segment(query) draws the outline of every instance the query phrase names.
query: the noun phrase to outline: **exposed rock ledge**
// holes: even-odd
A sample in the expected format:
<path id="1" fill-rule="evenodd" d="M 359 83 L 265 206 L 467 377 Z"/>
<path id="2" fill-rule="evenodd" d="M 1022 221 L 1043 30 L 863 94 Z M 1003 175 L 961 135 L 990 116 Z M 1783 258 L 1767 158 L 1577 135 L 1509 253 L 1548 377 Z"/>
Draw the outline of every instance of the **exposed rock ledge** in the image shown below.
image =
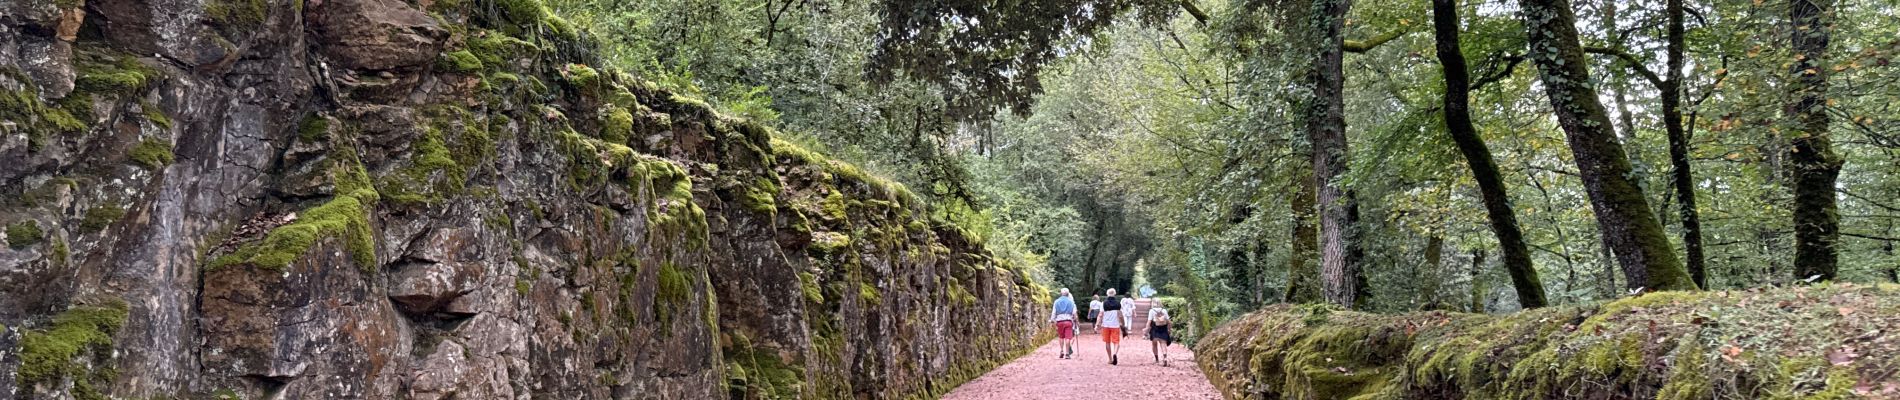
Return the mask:
<path id="1" fill-rule="evenodd" d="M 0 0 L 0 161 L 0 384 L 0 397 L 27 399 L 166 398 L 660 398 L 899 398 L 932 396 L 1037 344 L 1047 294 L 902 187 L 774 138 L 772 131 L 595 64 L 590 43 L 536 0 Z"/>

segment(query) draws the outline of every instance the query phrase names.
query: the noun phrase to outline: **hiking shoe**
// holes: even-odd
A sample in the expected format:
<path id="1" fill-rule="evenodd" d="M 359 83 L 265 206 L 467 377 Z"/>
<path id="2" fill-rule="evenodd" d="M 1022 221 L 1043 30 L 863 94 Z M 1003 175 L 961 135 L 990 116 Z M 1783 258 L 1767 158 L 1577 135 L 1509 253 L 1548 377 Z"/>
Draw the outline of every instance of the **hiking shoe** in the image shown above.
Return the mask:
<path id="1" fill-rule="evenodd" d="M 1118 357 L 1112 355 L 1111 357 L 1110 364 L 1113 365 L 1118 365 Z"/>

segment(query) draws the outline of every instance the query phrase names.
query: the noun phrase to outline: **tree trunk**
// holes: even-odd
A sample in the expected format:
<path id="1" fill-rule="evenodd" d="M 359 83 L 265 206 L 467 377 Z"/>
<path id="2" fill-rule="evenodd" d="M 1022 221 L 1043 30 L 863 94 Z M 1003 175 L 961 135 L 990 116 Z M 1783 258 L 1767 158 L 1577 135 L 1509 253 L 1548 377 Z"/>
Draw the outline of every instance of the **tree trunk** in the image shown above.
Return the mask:
<path id="1" fill-rule="evenodd" d="M 1291 243 L 1288 259 L 1288 286 L 1284 301 L 1291 303 L 1310 303 L 1320 301 L 1321 297 L 1318 291 L 1318 273 L 1313 262 L 1317 255 L 1318 232 L 1315 223 L 1315 206 L 1316 191 L 1313 178 L 1299 179 L 1298 189 L 1290 200 L 1294 221 L 1292 228 Z"/>
<path id="2" fill-rule="evenodd" d="M 1351 0 L 1312 0 L 1311 14 L 1304 19 L 1315 58 L 1304 82 L 1309 90 L 1300 111 L 1307 136 L 1313 147 L 1312 159 L 1317 187 L 1321 242 L 1321 273 L 1323 293 L 1328 302 L 1352 308 L 1359 303 L 1360 279 L 1357 238 L 1355 232 L 1356 201 L 1339 180 L 1348 170 L 1348 153 L 1343 110 L 1343 34 L 1345 15 L 1351 4 Z"/>
<path id="3" fill-rule="evenodd" d="M 1838 267 L 1837 243 L 1839 238 L 1839 220 L 1835 187 L 1843 161 L 1833 151 L 1829 137 L 1829 119 L 1826 112 L 1829 67 L 1826 63 L 1832 25 L 1833 0 L 1790 0 L 1791 42 L 1797 56 L 1792 68 L 1794 100 L 1785 109 L 1786 117 L 1794 121 L 1791 155 L 1795 200 L 1793 215 L 1796 244 L 1794 265 L 1796 280 L 1817 277 L 1821 280 L 1834 280 Z"/>
<path id="4" fill-rule="evenodd" d="M 1470 298 L 1471 302 L 1468 311 L 1474 313 L 1482 313 L 1486 312 L 1486 301 L 1485 296 L 1488 289 L 1482 278 L 1482 272 L 1485 262 L 1485 252 L 1481 249 L 1472 251 L 1472 263 L 1470 271 Z"/>
<path id="5" fill-rule="evenodd" d="M 1672 181 L 1678 200 L 1682 239 L 1685 247 L 1686 267 L 1697 287 L 1709 288 L 1699 214 L 1696 203 L 1695 185 L 1688 154 L 1689 138 L 1684 126 L 1682 109 L 1684 52 L 1685 43 L 1684 6 L 1681 0 L 1665 0 L 1667 19 L 1667 62 L 1664 80 L 1659 88 L 1663 120 L 1669 145 L 1669 155 L 1672 166 Z"/>
<path id="6" fill-rule="evenodd" d="M 1435 310 L 1443 307 L 1439 294 L 1443 268 L 1443 254 L 1444 240 L 1442 236 L 1434 234 L 1427 238 L 1424 253 L 1425 261 L 1423 271 L 1415 276 L 1421 287 L 1420 291 L 1419 310 Z"/>
<path id="7" fill-rule="evenodd" d="M 1459 35 L 1459 19 L 1456 0 L 1433 0 L 1434 23 L 1437 49 L 1446 86 L 1444 97 L 1444 113 L 1447 131 L 1466 160 L 1477 183 L 1493 231 L 1499 242 L 1505 268 L 1511 277 L 1514 288 L 1524 308 L 1539 308 L 1548 304 L 1544 289 L 1535 269 L 1528 246 L 1525 241 L 1496 162 L 1471 120 L 1469 109 L 1470 80 L 1465 58 L 1462 54 Z"/>
<path id="8" fill-rule="evenodd" d="M 1560 125 L 1564 130 L 1595 212 L 1599 227 L 1614 251 L 1627 279 L 1626 287 L 1650 290 L 1694 290 L 1696 286 L 1682 266 L 1642 190 L 1632 178 L 1630 161 L 1611 128 L 1611 123 L 1586 70 L 1585 58 L 1575 26 L 1575 16 L 1567 0 L 1524 0 L 1521 7 L 1532 60 L 1539 66 L 1541 80 Z"/>

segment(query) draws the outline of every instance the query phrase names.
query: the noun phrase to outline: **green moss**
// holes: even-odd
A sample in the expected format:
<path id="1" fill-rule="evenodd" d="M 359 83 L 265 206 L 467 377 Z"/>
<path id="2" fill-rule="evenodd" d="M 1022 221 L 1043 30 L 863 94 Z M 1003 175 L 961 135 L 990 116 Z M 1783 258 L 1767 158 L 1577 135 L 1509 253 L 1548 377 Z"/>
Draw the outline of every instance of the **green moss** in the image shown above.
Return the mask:
<path id="1" fill-rule="evenodd" d="M 72 384 L 71 394 L 78 399 L 106 399 L 100 390 L 116 377 L 116 373 L 107 365 L 114 352 L 114 337 L 127 319 L 127 306 L 121 301 L 103 305 L 74 307 L 54 317 L 49 327 L 25 331 L 20 338 L 20 366 L 17 372 L 21 385 L 29 394 L 42 384 L 51 387 L 59 387 L 63 381 L 70 379 Z"/>
<path id="2" fill-rule="evenodd" d="M 787 399 L 802 398 L 806 389 L 805 380 L 805 369 L 781 359 L 777 352 L 755 349 L 743 333 L 734 332 L 730 334 L 733 344 L 724 348 L 728 392 L 747 393 L 743 398 L 774 399 Z"/>
<path id="3" fill-rule="evenodd" d="M 343 242 L 357 266 L 368 272 L 376 269 L 374 231 L 368 220 L 368 212 L 380 199 L 355 153 L 350 147 L 344 146 L 332 152 L 331 176 L 338 194 L 323 204 L 299 212 L 295 221 L 272 229 L 262 240 L 245 245 L 212 261 L 206 268 L 213 270 L 233 265 L 247 265 L 267 270 L 283 270 L 302 257 L 313 247 L 325 240 L 335 238 Z"/>
<path id="4" fill-rule="evenodd" d="M 814 275 L 808 272 L 799 272 L 798 275 L 800 282 L 802 292 L 809 303 L 814 304 L 823 304 L 825 299 Z"/>
<path id="5" fill-rule="evenodd" d="M 481 71 L 484 66 L 480 58 L 469 50 L 465 49 L 442 53 L 438 65 L 444 70 L 457 73 L 471 73 Z"/>
<path id="6" fill-rule="evenodd" d="M 41 149 L 52 135 L 56 134 L 82 131 L 88 128 L 87 124 L 68 110 L 45 102 L 38 98 L 31 89 L 15 91 L 0 91 L 0 120 L 10 121 L 19 124 L 19 128 L 26 132 L 30 149 L 35 150 Z M 74 95 L 69 98 L 85 97 L 82 95 Z"/>
<path id="7" fill-rule="evenodd" d="M 157 139 L 146 139 L 130 149 L 128 154 L 129 158 L 137 164 L 149 170 L 160 170 L 174 162 L 175 158 L 169 142 Z"/>
<path id="8" fill-rule="evenodd" d="M 329 119 L 317 114 L 313 113 L 300 121 L 298 128 L 298 137 L 301 141 L 308 142 L 320 142 L 328 139 L 330 124 Z"/>
<path id="9" fill-rule="evenodd" d="M 845 220 L 847 216 L 848 202 L 841 192 L 836 190 L 831 190 L 826 195 L 820 204 L 821 216 L 826 219 L 834 221 L 841 221 Z"/>
<path id="10" fill-rule="evenodd" d="M 675 313 L 688 307 L 690 301 L 691 283 L 685 273 L 675 264 L 671 262 L 665 262 L 660 264 L 657 274 L 657 289 L 653 304 L 653 311 L 657 318 L 663 334 L 670 333 L 670 323 Z"/>
<path id="11" fill-rule="evenodd" d="M 517 294 L 524 297 L 530 294 L 532 289 L 531 281 L 524 278 L 517 278 L 514 287 Z"/>
<path id="12" fill-rule="evenodd" d="M 108 203 L 96 206 L 87 210 L 83 218 L 80 228 L 80 233 L 91 233 L 100 231 L 108 227 L 123 217 L 126 211 L 119 204 Z"/>
<path id="13" fill-rule="evenodd" d="M 6 229 L 8 246 L 15 248 L 20 248 L 40 243 L 44 240 L 44 232 L 37 222 L 38 221 L 28 220 L 9 224 Z"/>
<path id="14" fill-rule="evenodd" d="M 145 90 L 151 82 L 162 77 L 157 71 L 139 62 L 133 56 L 89 49 L 76 53 L 74 89 L 74 94 L 126 94 L 139 92 Z"/>
<path id="15" fill-rule="evenodd" d="M 55 238 L 52 245 L 52 252 L 51 256 L 53 265 L 57 267 L 62 267 L 66 266 L 70 258 L 70 250 L 65 240 L 60 238 Z M 4 331 L 4 326 L 0 324 L 0 331 Z"/>
<path id="16" fill-rule="evenodd" d="M 570 42 L 579 41 L 581 33 L 579 29 L 567 20 L 559 16 L 549 13 L 542 21 L 543 27 L 550 33 L 559 39 Z"/>
<path id="17" fill-rule="evenodd" d="M 595 96 L 601 93 L 608 83 L 604 80 L 598 71 L 593 68 L 583 64 L 567 64 L 562 71 L 562 77 L 567 84 L 579 91 L 582 95 Z"/>
<path id="18" fill-rule="evenodd" d="M 868 304 L 881 304 L 883 300 L 881 293 L 877 288 L 868 282 L 861 282 L 859 285 L 859 299 Z"/>
<path id="19" fill-rule="evenodd" d="M 171 129 L 173 125 L 173 121 L 158 107 L 150 102 L 141 100 L 140 102 L 144 117 L 158 126 L 164 129 Z"/>
<path id="20" fill-rule="evenodd" d="M 965 307 L 970 307 L 975 305 L 978 299 L 970 292 L 959 283 L 953 282 L 949 287 L 948 293 L 951 300 Z"/>
<path id="21" fill-rule="evenodd" d="M 205 6 L 205 15 L 217 22 L 229 32 L 243 32 L 256 29 L 266 21 L 268 6 L 264 0 L 209 0 Z"/>
<path id="22" fill-rule="evenodd" d="M 812 240 L 809 249 L 819 256 L 830 254 L 836 254 L 844 250 L 854 242 L 851 237 L 842 233 L 824 231 L 812 232 Z"/>
<path id="23" fill-rule="evenodd" d="M 626 108 L 614 107 L 604 113 L 600 137 L 605 142 L 622 144 L 626 143 L 632 136 L 634 123 L 632 115 Z"/>
<path id="24" fill-rule="evenodd" d="M 473 32 L 466 42 L 467 50 L 480 62 L 486 67 L 499 67 L 513 65 L 515 60 L 537 54 L 541 50 L 537 45 L 497 31 L 482 30 Z"/>
<path id="25" fill-rule="evenodd" d="M 763 214 L 776 214 L 778 210 L 775 197 L 779 189 L 775 180 L 765 177 L 761 177 L 754 180 L 754 184 L 744 186 L 740 202 L 746 209 Z"/>

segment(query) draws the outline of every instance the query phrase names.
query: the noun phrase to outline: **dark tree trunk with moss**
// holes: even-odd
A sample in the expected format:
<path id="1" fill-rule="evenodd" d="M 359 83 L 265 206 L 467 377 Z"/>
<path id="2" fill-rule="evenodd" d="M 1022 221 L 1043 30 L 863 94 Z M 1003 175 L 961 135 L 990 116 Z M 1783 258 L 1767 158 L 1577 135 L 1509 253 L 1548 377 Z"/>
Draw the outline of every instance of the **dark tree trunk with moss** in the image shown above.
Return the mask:
<path id="1" fill-rule="evenodd" d="M 1311 145 L 1320 227 L 1322 292 L 1327 302 L 1353 308 L 1359 301 L 1360 289 L 1359 252 L 1355 231 L 1356 201 L 1339 180 L 1348 170 L 1348 156 L 1343 103 L 1343 35 L 1345 15 L 1351 4 L 1351 0 L 1310 0 L 1306 15 L 1297 22 L 1305 25 L 1302 32 L 1313 59 L 1305 72 L 1303 83 L 1307 92 L 1298 108 L 1299 116 Z"/>
<path id="2" fill-rule="evenodd" d="M 1499 242 L 1505 268 L 1511 277 L 1513 286 L 1524 308 L 1542 307 L 1548 304 L 1542 284 L 1534 267 L 1528 245 L 1525 241 L 1496 162 L 1471 120 L 1469 109 L 1470 80 L 1465 58 L 1462 53 L 1459 34 L 1459 19 L 1456 0 L 1433 0 L 1433 11 L 1437 50 L 1445 81 L 1444 114 L 1447 131 L 1466 160 L 1479 189 L 1493 231 Z"/>
<path id="3" fill-rule="evenodd" d="M 1682 108 L 1684 53 L 1685 49 L 1684 6 L 1681 0 L 1665 0 L 1665 10 L 1667 17 L 1667 63 L 1664 77 L 1659 88 L 1663 120 L 1668 141 L 1669 155 L 1672 167 L 1672 182 L 1678 201 L 1682 240 L 1684 244 L 1686 267 L 1696 285 L 1704 288 L 1708 287 L 1706 263 L 1692 170 L 1689 160 L 1689 138 L 1684 125 Z"/>
<path id="4" fill-rule="evenodd" d="M 1413 274 L 1419 285 L 1419 294 L 1417 303 L 1420 310 L 1436 310 L 1445 308 L 1440 293 L 1443 280 L 1443 256 L 1444 240 L 1443 236 L 1434 234 L 1428 237 L 1425 244 L 1423 270 Z"/>
<path id="5" fill-rule="evenodd" d="M 1470 304 L 1468 308 L 1468 312 L 1478 313 L 1482 313 L 1486 311 L 1486 293 L 1490 290 L 1482 278 L 1482 273 L 1485 262 L 1485 252 L 1482 250 L 1472 250 L 1472 262 L 1469 275 L 1470 281 Z"/>
<path id="6" fill-rule="evenodd" d="M 1785 111 L 1786 117 L 1793 121 L 1790 158 L 1794 183 L 1795 279 L 1817 277 L 1821 280 L 1834 280 L 1838 268 L 1839 215 L 1835 187 L 1843 163 L 1832 148 L 1829 136 L 1829 118 L 1826 113 L 1829 67 L 1826 63 L 1832 25 L 1833 0 L 1790 0 L 1791 43 L 1797 59 L 1791 67 L 1793 99 Z"/>
<path id="7" fill-rule="evenodd" d="M 1315 224 L 1316 192 L 1314 179 L 1309 178 L 1299 180 L 1296 192 L 1291 196 L 1290 205 L 1293 215 L 1290 250 L 1288 257 L 1288 286 L 1285 296 L 1285 301 L 1291 303 L 1313 303 L 1321 300 L 1318 282 L 1318 272 L 1313 261 L 1317 255 L 1318 230 Z"/>
<path id="8" fill-rule="evenodd" d="M 1571 149 L 1601 230 L 1627 277 L 1627 287 L 1651 290 L 1694 290 L 1696 286 L 1675 254 L 1659 220 L 1653 212 L 1643 191 L 1632 178 L 1632 167 L 1625 151 L 1616 138 L 1607 112 L 1598 98 L 1586 68 L 1586 60 L 1575 26 L 1575 17 L 1568 0 L 1523 0 L 1521 8 L 1529 46 L 1529 56 L 1539 66 L 1541 81 Z"/>

